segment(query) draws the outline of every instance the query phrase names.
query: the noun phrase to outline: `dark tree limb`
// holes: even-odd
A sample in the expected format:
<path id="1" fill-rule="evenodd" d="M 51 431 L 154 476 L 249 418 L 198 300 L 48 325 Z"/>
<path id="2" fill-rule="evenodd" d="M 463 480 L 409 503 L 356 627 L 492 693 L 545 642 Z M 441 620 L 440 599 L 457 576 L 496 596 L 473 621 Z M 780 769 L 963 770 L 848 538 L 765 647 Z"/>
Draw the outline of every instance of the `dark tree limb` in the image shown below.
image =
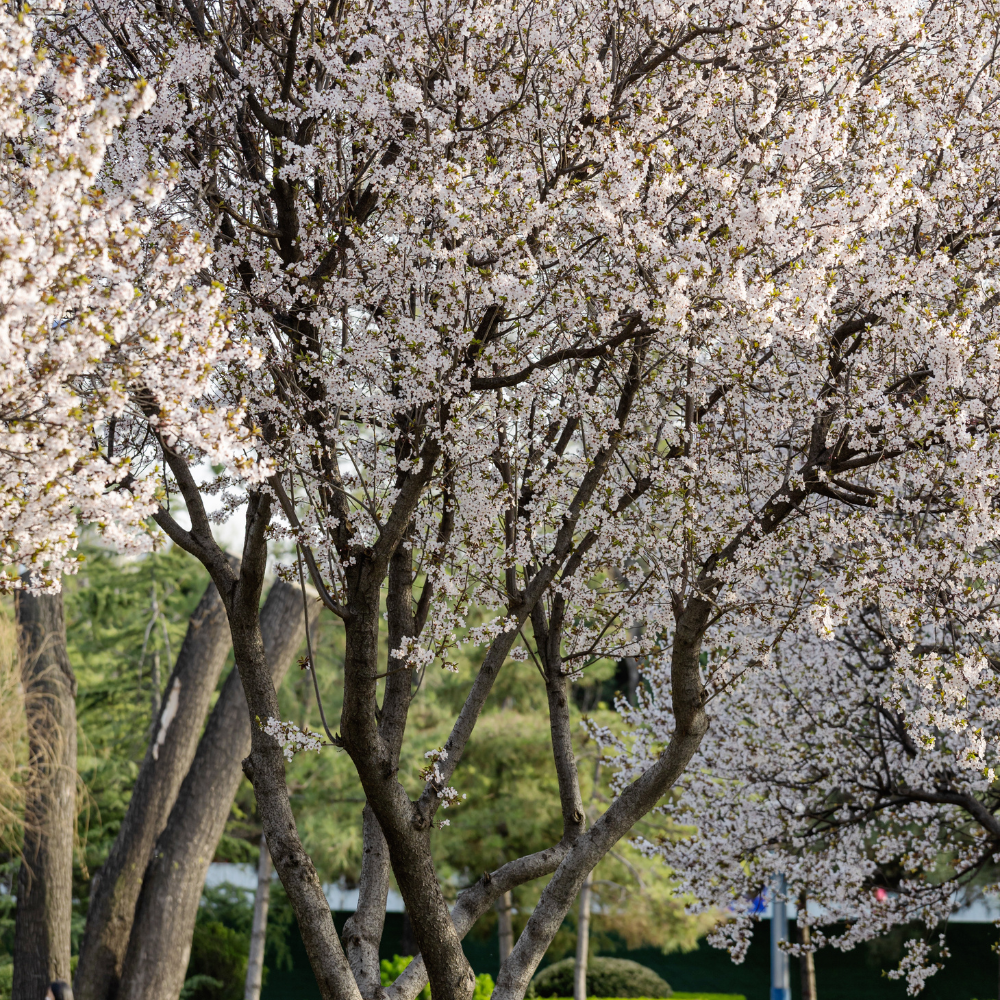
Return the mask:
<path id="1" fill-rule="evenodd" d="M 518 1000 L 523 997 L 534 971 L 552 940 L 587 876 L 613 846 L 673 785 L 684 771 L 707 730 L 708 721 L 704 711 L 704 689 L 701 681 L 699 660 L 702 640 L 712 612 L 711 602 L 695 597 L 677 615 L 671 667 L 675 729 L 670 741 L 654 765 L 626 788 L 589 830 L 579 836 L 563 858 L 540 898 L 510 957 L 501 969 L 493 996 L 495 1000 Z"/>

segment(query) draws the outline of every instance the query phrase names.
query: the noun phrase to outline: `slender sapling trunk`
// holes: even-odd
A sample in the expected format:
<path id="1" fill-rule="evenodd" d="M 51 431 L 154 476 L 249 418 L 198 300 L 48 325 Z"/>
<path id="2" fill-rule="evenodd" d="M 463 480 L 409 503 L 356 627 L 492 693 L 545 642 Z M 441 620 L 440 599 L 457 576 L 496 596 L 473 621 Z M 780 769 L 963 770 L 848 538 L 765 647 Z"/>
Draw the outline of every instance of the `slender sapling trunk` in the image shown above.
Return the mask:
<path id="1" fill-rule="evenodd" d="M 802 1000 L 817 1000 L 814 953 L 811 949 L 802 953 L 800 961 L 801 987 Z M 811 943 L 811 931 L 808 923 L 804 923 L 800 926 L 801 944 L 807 948 Z M 805 914 L 807 905 L 807 900 L 804 893 L 800 897 L 799 906 Z"/>
<path id="2" fill-rule="evenodd" d="M 500 897 L 497 902 L 499 948 L 500 964 L 504 962 L 510 954 L 513 948 L 512 899 L 511 891 L 505 891 Z"/>
<path id="3" fill-rule="evenodd" d="M 272 866 L 265 838 L 262 834 L 260 841 L 260 851 L 247 971 L 245 985 L 244 1000 L 259 1000 L 262 984 L 271 876 Z"/>
<path id="4" fill-rule="evenodd" d="M 581 888 L 579 896 L 578 931 L 574 972 L 574 1000 L 586 1000 L 587 994 L 587 975 L 591 906 L 591 897 L 592 873 L 589 872 Z"/>

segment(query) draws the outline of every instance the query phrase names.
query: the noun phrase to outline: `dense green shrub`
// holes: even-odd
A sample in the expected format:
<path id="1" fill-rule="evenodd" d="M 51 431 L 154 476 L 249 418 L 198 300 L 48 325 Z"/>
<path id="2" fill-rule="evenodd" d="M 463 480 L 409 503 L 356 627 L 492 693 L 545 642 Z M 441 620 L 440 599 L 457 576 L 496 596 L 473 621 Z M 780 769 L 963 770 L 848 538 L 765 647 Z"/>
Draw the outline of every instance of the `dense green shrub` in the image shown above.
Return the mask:
<path id="1" fill-rule="evenodd" d="M 206 889 L 200 905 L 192 942 L 190 959 L 181 1000 L 243 1000 L 253 908 L 253 898 L 247 891 L 225 884 L 220 886 Z"/>
<path id="2" fill-rule="evenodd" d="M 401 956 L 397 954 L 391 959 L 381 959 L 380 966 L 381 985 L 385 987 L 390 986 L 413 960 L 413 956 Z M 418 995 L 417 1000 L 430 1000 L 430 992 L 429 985 L 425 985 Z"/>
<path id="3" fill-rule="evenodd" d="M 389 986 L 398 978 L 414 958 L 410 956 L 401 956 L 397 954 L 391 959 L 381 959 L 380 964 L 381 983 L 383 987 Z M 495 985 L 492 977 L 488 974 L 480 974 L 475 977 L 475 985 L 473 1000 L 488 1000 L 491 996 Z M 430 992 L 429 985 L 425 985 L 417 1000 L 430 1000 Z"/>
<path id="4" fill-rule="evenodd" d="M 242 1000 L 246 977 L 248 942 L 246 936 L 218 921 L 197 924 L 193 935 L 191 955 L 185 986 L 186 1000 Z"/>
<path id="5" fill-rule="evenodd" d="M 668 983 L 650 969 L 631 960 L 599 957 L 588 961 L 587 980 L 587 996 L 594 997 L 634 998 L 645 997 L 666 998 L 673 994 Z M 569 997 L 573 995 L 574 959 L 566 959 L 549 966 L 537 975 L 531 983 L 532 992 L 535 997 Z"/>

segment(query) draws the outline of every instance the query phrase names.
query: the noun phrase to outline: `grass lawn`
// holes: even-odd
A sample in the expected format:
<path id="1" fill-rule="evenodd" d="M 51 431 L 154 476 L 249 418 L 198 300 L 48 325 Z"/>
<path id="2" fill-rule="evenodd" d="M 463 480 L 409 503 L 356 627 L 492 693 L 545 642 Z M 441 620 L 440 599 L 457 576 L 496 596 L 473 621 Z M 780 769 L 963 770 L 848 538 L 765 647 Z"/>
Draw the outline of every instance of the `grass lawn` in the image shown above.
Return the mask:
<path id="1" fill-rule="evenodd" d="M 674 991 L 671 996 L 671 1000 L 745 1000 L 744 996 L 740 994 L 695 992 L 685 991 Z M 622 1000 L 622 998 L 588 998 L 588 1000 Z M 549 1000 L 572 1000 L 572 998 L 549 998 Z M 659 1000 L 659 998 L 636 998 L 636 1000 Z"/>
<path id="2" fill-rule="evenodd" d="M 672 997 L 676 1000 L 745 1000 L 745 997 L 739 994 L 677 992 L 673 992 Z"/>

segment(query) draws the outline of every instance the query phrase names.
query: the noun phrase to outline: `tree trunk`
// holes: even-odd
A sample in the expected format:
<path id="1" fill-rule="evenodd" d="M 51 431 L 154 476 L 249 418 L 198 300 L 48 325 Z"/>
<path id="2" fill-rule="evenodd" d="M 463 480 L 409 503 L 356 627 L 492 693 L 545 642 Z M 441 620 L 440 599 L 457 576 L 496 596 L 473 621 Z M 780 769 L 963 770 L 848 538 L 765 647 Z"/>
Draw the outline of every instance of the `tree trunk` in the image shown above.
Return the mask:
<path id="1" fill-rule="evenodd" d="M 244 1000 L 259 1000 L 262 985 L 271 875 L 273 870 L 265 838 L 262 836 L 260 842 L 260 855 L 247 970 L 244 995 Z"/>
<path id="2" fill-rule="evenodd" d="M 576 955 L 574 969 L 574 1000 L 586 1000 L 587 994 L 587 974 L 591 905 L 591 896 L 592 874 L 589 872 L 580 890 L 579 898 L 578 929 Z"/>
<path id="3" fill-rule="evenodd" d="M 386 841 L 373 811 L 367 804 L 363 811 L 363 850 L 359 886 L 358 906 L 343 928 L 342 939 L 347 956 L 362 997 L 367 998 L 380 996 L 381 984 L 379 951 L 384 925 L 390 868 Z M 404 912 L 402 953 L 406 954 L 407 931 L 412 941 L 412 932 L 408 916 Z"/>
<path id="4" fill-rule="evenodd" d="M 551 875 L 570 849 L 564 841 L 542 851 L 516 859 L 503 865 L 492 873 L 487 873 L 475 883 L 459 893 L 452 914 L 458 935 L 464 938 L 479 919 L 495 904 L 502 894 L 528 882 Z M 422 956 L 417 955 L 392 985 L 385 990 L 385 1000 L 415 1000 L 428 981 Z"/>
<path id="5" fill-rule="evenodd" d="M 497 902 L 499 948 L 500 964 L 502 965 L 513 949 L 512 898 L 512 893 L 508 891 L 502 894 Z"/>
<path id="6" fill-rule="evenodd" d="M 471 1000 L 476 980 L 456 933 L 434 866 L 428 827 L 417 828 L 414 823 L 414 807 L 397 777 L 392 748 L 379 731 L 375 711 L 378 673 L 379 591 L 373 585 L 369 590 L 359 586 L 357 596 L 352 600 L 350 617 L 345 620 L 345 680 L 341 727 L 344 744 L 355 765 L 367 799 L 382 828 L 389 851 L 392 870 L 412 922 L 415 940 L 431 977 L 431 989 L 445 1000 Z"/>
<path id="7" fill-rule="evenodd" d="M 107 859 L 92 883 L 89 910 L 74 987 L 77 1000 L 104 1000 L 115 995 L 146 867 L 194 756 L 205 714 L 230 648 L 230 635 L 224 605 L 214 584 L 209 584 L 193 615 L 167 687 L 167 691 L 121 827 Z"/>
<path id="8" fill-rule="evenodd" d="M 357 909 L 343 926 L 342 941 L 362 998 L 381 997 L 379 950 L 384 929 L 385 911 L 391 871 L 388 845 L 378 820 L 370 805 L 366 804 L 363 811 L 363 846 Z M 418 629 L 413 610 L 412 551 L 408 545 L 400 544 L 390 561 L 387 600 L 388 642 L 387 673 L 378 727 L 394 769 L 398 769 L 399 758 L 411 696 L 412 674 L 405 663 L 392 656 L 392 652 L 404 644 L 406 638 L 417 634 Z M 413 954 L 416 950 L 408 914 L 404 913 L 402 952 Z"/>
<path id="9" fill-rule="evenodd" d="M 76 681 L 67 656 L 62 593 L 34 595 L 18 590 L 15 599 L 21 674 L 27 718 L 31 775 L 26 788 L 24 850 L 18 878 L 12 1000 L 36 1000 L 44 996 L 50 981 L 70 978 L 70 937 L 72 894 L 72 868 L 76 813 L 75 803 L 77 742 L 75 710 Z"/>
<path id="10" fill-rule="evenodd" d="M 801 988 L 801 1000 L 817 1000 L 815 971 L 814 952 L 810 950 L 802 953 L 800 960 Z M 811 942 L 811 933 L 809 925 L 804 922 L 800 927 L 801 944 L 807 948 Z M 804 894 L 800 897 L 799 906 L 806 913 L 807 900 Z"/>
<path id="11" fill-rule="evenodd" d="M 241 761 L 250 751 L 250 724 L 239 674 L 234 668 L 224 684 L 192 763 L 146 872 L 123 970 L 117 1000 L 177 1000 L 183 986 L 197 911 L 209 865 L 221 837 L 242 776 Z M 304 616 L 301 590 L 276 580 L 259 615 L 265 652 L 276 687 L 281 683 L 304 638 Z M 320 604 L 309 600 L 310 620 L 318 618 Z"/>

